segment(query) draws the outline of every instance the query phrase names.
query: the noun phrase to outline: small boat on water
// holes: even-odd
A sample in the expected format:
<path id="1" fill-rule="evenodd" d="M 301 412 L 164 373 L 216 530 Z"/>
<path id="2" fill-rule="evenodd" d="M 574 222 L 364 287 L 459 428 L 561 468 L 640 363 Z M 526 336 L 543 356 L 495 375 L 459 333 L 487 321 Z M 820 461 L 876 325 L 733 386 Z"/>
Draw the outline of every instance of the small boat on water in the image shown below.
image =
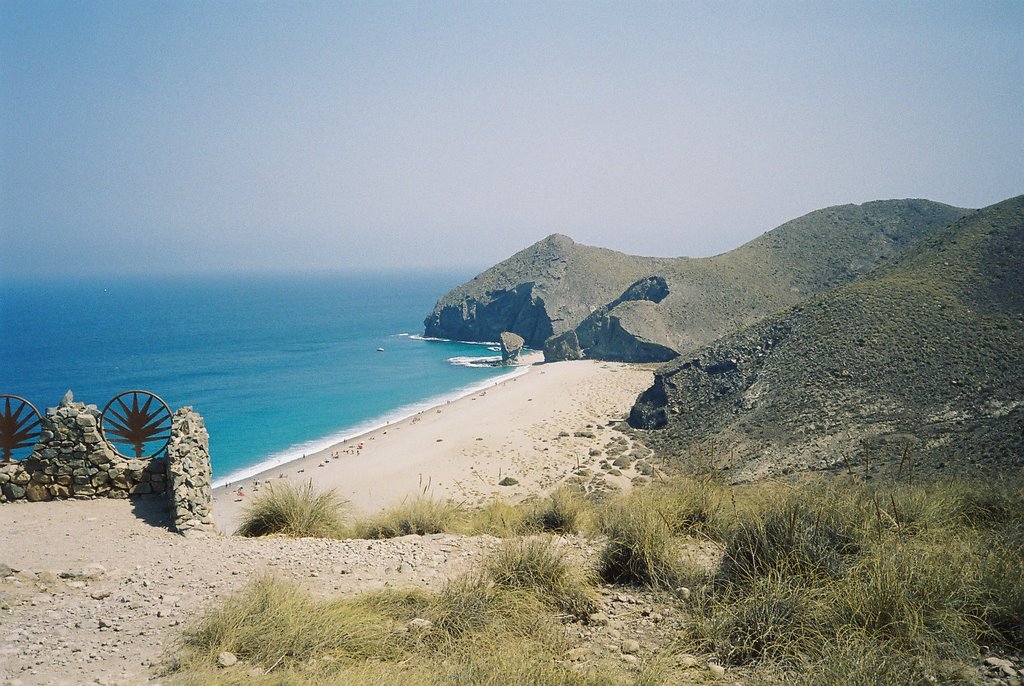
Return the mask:
<path id="1" fill-rule="evenodd" d="M 382 347 L 378 347 L 377 350 L 379 352 L 383 352 L 386 350 Z"/>

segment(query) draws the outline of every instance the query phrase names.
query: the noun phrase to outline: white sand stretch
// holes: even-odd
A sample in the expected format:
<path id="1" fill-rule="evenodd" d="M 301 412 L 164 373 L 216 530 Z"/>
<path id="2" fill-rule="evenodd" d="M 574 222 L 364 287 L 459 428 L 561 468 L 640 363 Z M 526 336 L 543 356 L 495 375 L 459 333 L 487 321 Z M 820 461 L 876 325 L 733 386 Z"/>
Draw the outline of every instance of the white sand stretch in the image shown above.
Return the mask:
<path id="1" fill-rule="evenodd" d="M 359 511 L 374 511 L 419 493 L 475 505 L 499 495 L 514 500 L 549 489 L 567 476 L 577 465 L 592 462 L 587 452 L 608 438 L 607 424 L 625 417 L 638 394 L 651 385 L 652 372 L 633 365 L 592 361 L 533 364 L 526 374 L 305 457 L 215 490 L 214 517 L 224 533 L 235 531 L 241 511 L 254 495 L 256 481 L 263 486 L 283 478 L 295 483 L 311 480 L 317 489 L 334 488 Z M 561 431 L 572 433 L 589 425 L 602 428 L 595 440 L 558 436 Z M 520 482 L 508 488 L 497 484 L 506 475 Z M 240 485 L 244 496 L 236 496 Z"/>

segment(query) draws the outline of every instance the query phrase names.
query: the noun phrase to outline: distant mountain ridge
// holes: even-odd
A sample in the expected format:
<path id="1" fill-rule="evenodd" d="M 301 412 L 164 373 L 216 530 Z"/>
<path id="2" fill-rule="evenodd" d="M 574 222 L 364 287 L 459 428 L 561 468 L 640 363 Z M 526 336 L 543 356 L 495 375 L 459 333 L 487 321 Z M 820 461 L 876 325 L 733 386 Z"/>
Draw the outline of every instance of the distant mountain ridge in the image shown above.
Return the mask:
<path id="1" fill-rule="evenodd" d="M 825 208 L 792 220 L 725 254 L 706 258 L 670 258 L 640 257 L 580 244 L 556 233 L 509 258 L 441 297 L 424 323 L 426 335 L 461 340 L 494 341 L 506 330 L 521 335 L 532 348 L 544 348 L 546 360 L 590 358 L 641 362 L 667 361 L 813 295 L 850 281 L 963 216 L 967 210 L 925 200 L 889 200 Z"/>
<path id="2" fill-rule="evenodd" d="M 1024 465 L 1024 195 L 973 212 L 864 276 L 730 334 L 660 369 L 653 386 L 638 399 L 629 419 L 633 426 L 650 430 L 644 440 L 665 454 L 684 455 L 698 445 L 717 444 L 729 453 L 718 455 L 739 479 L 808 468 L 856 467 L 907 458 L 935 471 L 954 465 L 959 469 Z"/>

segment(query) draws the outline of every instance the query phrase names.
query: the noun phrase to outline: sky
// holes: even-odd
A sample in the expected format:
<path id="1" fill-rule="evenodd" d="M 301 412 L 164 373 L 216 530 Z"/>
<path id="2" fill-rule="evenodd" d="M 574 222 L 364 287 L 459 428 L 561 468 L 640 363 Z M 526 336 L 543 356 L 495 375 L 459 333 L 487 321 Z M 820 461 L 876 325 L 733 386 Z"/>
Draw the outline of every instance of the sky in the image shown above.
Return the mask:
<path id="1" fill-rule="evenodd" d="M 484 268 L 552 233 L 635 254 L 705 256 L 729 250 L 790 219 L 826 206 L 888 198 L 918 197 L 977 208 L 1024 192 L 1024 2 L 912 2 L 304 2 L 0 0 L 0 276 Z"/>

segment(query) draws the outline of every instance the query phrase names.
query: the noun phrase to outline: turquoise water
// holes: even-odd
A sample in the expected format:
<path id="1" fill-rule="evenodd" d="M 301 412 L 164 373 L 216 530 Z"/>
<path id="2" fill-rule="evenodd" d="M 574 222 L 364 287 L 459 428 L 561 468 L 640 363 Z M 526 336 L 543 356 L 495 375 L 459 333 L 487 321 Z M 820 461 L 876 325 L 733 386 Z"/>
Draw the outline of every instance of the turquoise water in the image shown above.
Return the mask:
<path id="1" fill-rule="evenodd" d="M 466 274 L 379 274 L 350 275 L 120 278 L 80 281 L 0 282 L 0 392 L 24 396 L 41 409 L 55 405 L 69 387 L 78 400 L 103 406 L 120 391 L 139 388 L 161 395 L 172 409 L 189 404 L 204 416 L 210 436 L 215 481 L 221 481 L 264 464 L 281 462 L 480 386 L 507 374 L 509 370 L 467 365 L 468 359 L 498 355 L 486 346 L 419 339 L 423 319 L 439 296 L 467 278 Z"/>

